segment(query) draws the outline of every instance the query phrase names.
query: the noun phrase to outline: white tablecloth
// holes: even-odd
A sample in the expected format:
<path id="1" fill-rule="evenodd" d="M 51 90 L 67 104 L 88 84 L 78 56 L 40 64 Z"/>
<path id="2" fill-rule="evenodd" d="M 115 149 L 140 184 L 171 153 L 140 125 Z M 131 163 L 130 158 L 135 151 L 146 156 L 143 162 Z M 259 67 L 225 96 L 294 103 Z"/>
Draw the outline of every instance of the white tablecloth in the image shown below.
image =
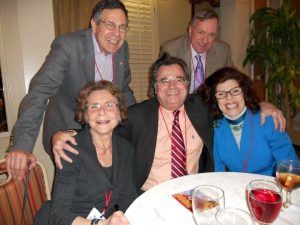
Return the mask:
<path id="1" fill-rule="evenodd" d="M 227 173 L 204 173 L 186 176 L 168 181 L 154 187 L 137 198 L 128 209 L 125 214 L 132 225 L 156 225 L 160 224 L 169 225 L 195 225 L 192 213 L 171 196 L 174 194 L 194 188 L 196 186 L 206 184 L 216 185 L 222 188 L 225 193 L 225 207 L 233 207 L 242 209 L 249 212 L 246 202 L 245 195 L 245 187 L 251 180 L 258 179 L 265 179 L 275 181 L 273 177 L 252 174 L 238 173 Z M 292 201 L 294 205 L 282 210 L 279 216 L 273 224 L 276 225 L 300 225 L 300 189 L 299 189 L 292 192 Z M 285 191 L 283 191 L 284 195 L 285 200 Z"/>

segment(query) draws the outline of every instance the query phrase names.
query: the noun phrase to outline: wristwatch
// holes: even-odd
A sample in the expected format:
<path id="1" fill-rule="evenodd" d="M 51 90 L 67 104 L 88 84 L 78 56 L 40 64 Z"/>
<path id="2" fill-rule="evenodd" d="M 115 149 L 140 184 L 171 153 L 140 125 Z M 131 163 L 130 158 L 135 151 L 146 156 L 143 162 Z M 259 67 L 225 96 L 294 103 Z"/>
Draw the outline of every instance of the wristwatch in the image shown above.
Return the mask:
<path id="1" fill-rule="evenodd" d="M 97 225 L 100 220 L 101 219 L 94 219 L 91 221 L 91 225 Z"/>

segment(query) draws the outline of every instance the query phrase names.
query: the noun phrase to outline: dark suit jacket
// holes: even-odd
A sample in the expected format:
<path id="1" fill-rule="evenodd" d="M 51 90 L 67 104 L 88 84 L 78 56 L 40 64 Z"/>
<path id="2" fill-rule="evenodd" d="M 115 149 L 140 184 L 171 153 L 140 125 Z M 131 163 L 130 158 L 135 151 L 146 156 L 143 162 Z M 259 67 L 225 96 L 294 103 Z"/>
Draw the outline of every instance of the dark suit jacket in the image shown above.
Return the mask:
<path id="1" fill-rule="evenodd" d="M 81 153 L 76 155 L 66 152 L 72 159 L 74 163 L 63 162 L 63 169 L 56 172 L 51 202 L 47 208 L 43 207 L 37 216 L 35 224 L 46 224 L 47 218 L 50 216 L 49 224 L 71 224 L 74 219 L 78 216 L 87 217 L 94 206 L 100 213 L 105 206 L 105 193 L 112 191 L 110 203 L 105 215 L 107 219 L 116 209 L 116 207 L 124 212 L 137 196 L 137 194 L 132 177 L 133 161 L 133 148 L 126 140 L 118 135 L 114 132 L 112 137 L 113 145 L 112 180 L 109 179 L 104 170 L 98 161 L 96 151 L 92 141 L 88 125 L 84 130 L 78 133 L 76 139 L 78 146 L 72 146 Z M 48 208 L 48 213 L 42 211 Z"/>
<path id="2" fill-rule="evenodd" d="M 45 112 L 44 122 L 43 139 L 44 148 L 51 156 L 51 138 L 54 133 L 60 130 L 75 129 L 80 129 L 81 127 L 75 120 L 76 99 L 80 90 L 86 83 L 95 79 L 95 57 L 91 30 L 89 29 L 60 36 L 53 41 L 50 51 L 45 61 L 40 69 L 31 81 L 28 94 L 23 99 L 20 106 L 19 117 L 14 127 L 12 134 L 12 144 L 8 150 L 21 149 L 32 152 Z M 121 48 L 114 55 L 115 84 L 119 87 L 126 97 L 127 106 L 135 103 L 135 99 L 132 91 L 129 87 L 131 76 L 129 65 L 129 55 L 128 46 L 125 41 Z"/>
<path id="3" fill-rule="evenodd" d="M 138 191 L 140 190 L 148 177 L 153 163 L 158 129 L 158 123 L 159 103 L 156 98 L 153 98 L 132 106 L 128 110 L 128 120 L 125 125 L 120 131 L 124 137 L 126 137 L 133 146 L 135 150 L 134 159 L 134 177 Z M 202 102 L 201 98 L 197 95 L 189 95 L 184 103 L 186 112 L 193 126 L 205 144 L 199 160 L 199 172 L 204 172 L 213 171 L 213 127 L 211 118 L 210 118 L 208 109 Z"/>
<path id="4" fill-rule="evenodd" d="M 206 74 L 206 77 L 210 76 L 212 73 L 221 68 L 227 66 L 232 66 L 230 46 L 224 42 L 216 40 L 211 48 L 206 54 L 206 66 L 205 70 Z M 179 58 L 183 60 L 187 64 L 189 76 L 192 73 L 191 68 L 191 55 L 192 57 L 191 49 L 191 45 L 189 35 L 190 34 L 186 33 L 184 35 L 168 41 L 161 47 L 161 53 L 166 52 L 170 54 L 171 56 Z M 187 79 L 190 81 L 190 77 Z"/>

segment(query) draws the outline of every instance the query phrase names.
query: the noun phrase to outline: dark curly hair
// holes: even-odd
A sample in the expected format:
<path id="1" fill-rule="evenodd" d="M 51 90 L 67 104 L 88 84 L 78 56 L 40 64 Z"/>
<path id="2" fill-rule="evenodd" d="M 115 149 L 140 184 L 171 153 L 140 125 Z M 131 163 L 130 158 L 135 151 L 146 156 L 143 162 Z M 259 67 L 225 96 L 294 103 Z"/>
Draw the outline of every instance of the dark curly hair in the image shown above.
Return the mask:
<path id="1" fill-rule="evenodd" d="M 215 96 L 216 89 L 217 85 L 223 83 L 228 80 L 235 80 L 239 85 L 242 89 L 243 96 L 245 101 L 245 105 L 254 113 L 257 113 L 260 109 L 259 103 L 259 99 L 256 94 L 252 80 L 246 75 L 234 68 L 230 67 L 225 67 L 218 70 L 206 79 L 204 84 L 200 87 L 198 91 L 202 97 L 203 100 L 208 106 L 211 110 L 212 115 L 216 120 L 224 116 L 218 106 L 217 100 Z"/>
<path id="2" fill-rule="evenodd" d="M 121 92 L 112 82 L 103 80 L 97 82 L 91 81 L 93 82 L 88 82 L 80 91 L 79 95 L 77 99 L 78 103 L 77 104 L 75 116 L 76 116 L 76 121 L 83 125 L 86 123 L 85 120 L 85 116 L 87 101 L 87 97 L 93 92 L 99 90 L 106 90 L 110 92 L 113 96 L 117 98 L 119 111 L 120 111 L 120 115 L 123 120 L 127 118 L 127 110 L 125 102 L 125 98 Z"/>

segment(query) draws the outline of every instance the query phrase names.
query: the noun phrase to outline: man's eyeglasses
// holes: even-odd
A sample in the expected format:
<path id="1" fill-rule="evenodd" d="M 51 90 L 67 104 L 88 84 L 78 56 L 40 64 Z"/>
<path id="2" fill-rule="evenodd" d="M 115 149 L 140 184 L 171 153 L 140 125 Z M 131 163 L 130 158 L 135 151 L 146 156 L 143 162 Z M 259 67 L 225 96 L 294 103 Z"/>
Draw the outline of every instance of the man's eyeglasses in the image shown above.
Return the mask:
<path id="1" fill-rule="evenodd" d="M 95 112 L 101 109 L 102 108 L 106 111 L 111 111 L 117 108 L 118 104 L 114 102 L 107 102 L 102 105 L 98 103 L 88 104 L 87 103 L 86 109 L 90 111 Z"/>
<path id="2" fill-rule="evenodd" d="M 117 27 L 117 26 L 114 22 L 110 21 L 98 20 L 102 23 L 104 23 L 105 27 L 110 30 L 115 30 Z M 125 33 L 127 32 L 129 28 L 128 27 L 127 25 L 123 24 L 122 24 L 118 26 L 119 30 L 121 31 L 119 32 Z"/>
<path id="3" fill-rule="evenodd" d="M 215 97 L 218 99 L 223 99 L 227 97 L 228 93 L 233 96 L 237 96 L 238 95 L 242 92 L 242 88 L 240 87 L 235 87 L 233 88 L 228 91 L 218 91 L 215 93 Z"/>
<path id="4" fill-rule="evenodd" d="M 178 77 L 174 77 L 162 78 L 159 80 L 158 81 L 159 84 L 163 85 L 167 85 L 172 81 L 174 81 L 176 85 L 181 85 L 185 83 L 186 83 L 186 78 L 182 76 L 176 76 Z"/>

